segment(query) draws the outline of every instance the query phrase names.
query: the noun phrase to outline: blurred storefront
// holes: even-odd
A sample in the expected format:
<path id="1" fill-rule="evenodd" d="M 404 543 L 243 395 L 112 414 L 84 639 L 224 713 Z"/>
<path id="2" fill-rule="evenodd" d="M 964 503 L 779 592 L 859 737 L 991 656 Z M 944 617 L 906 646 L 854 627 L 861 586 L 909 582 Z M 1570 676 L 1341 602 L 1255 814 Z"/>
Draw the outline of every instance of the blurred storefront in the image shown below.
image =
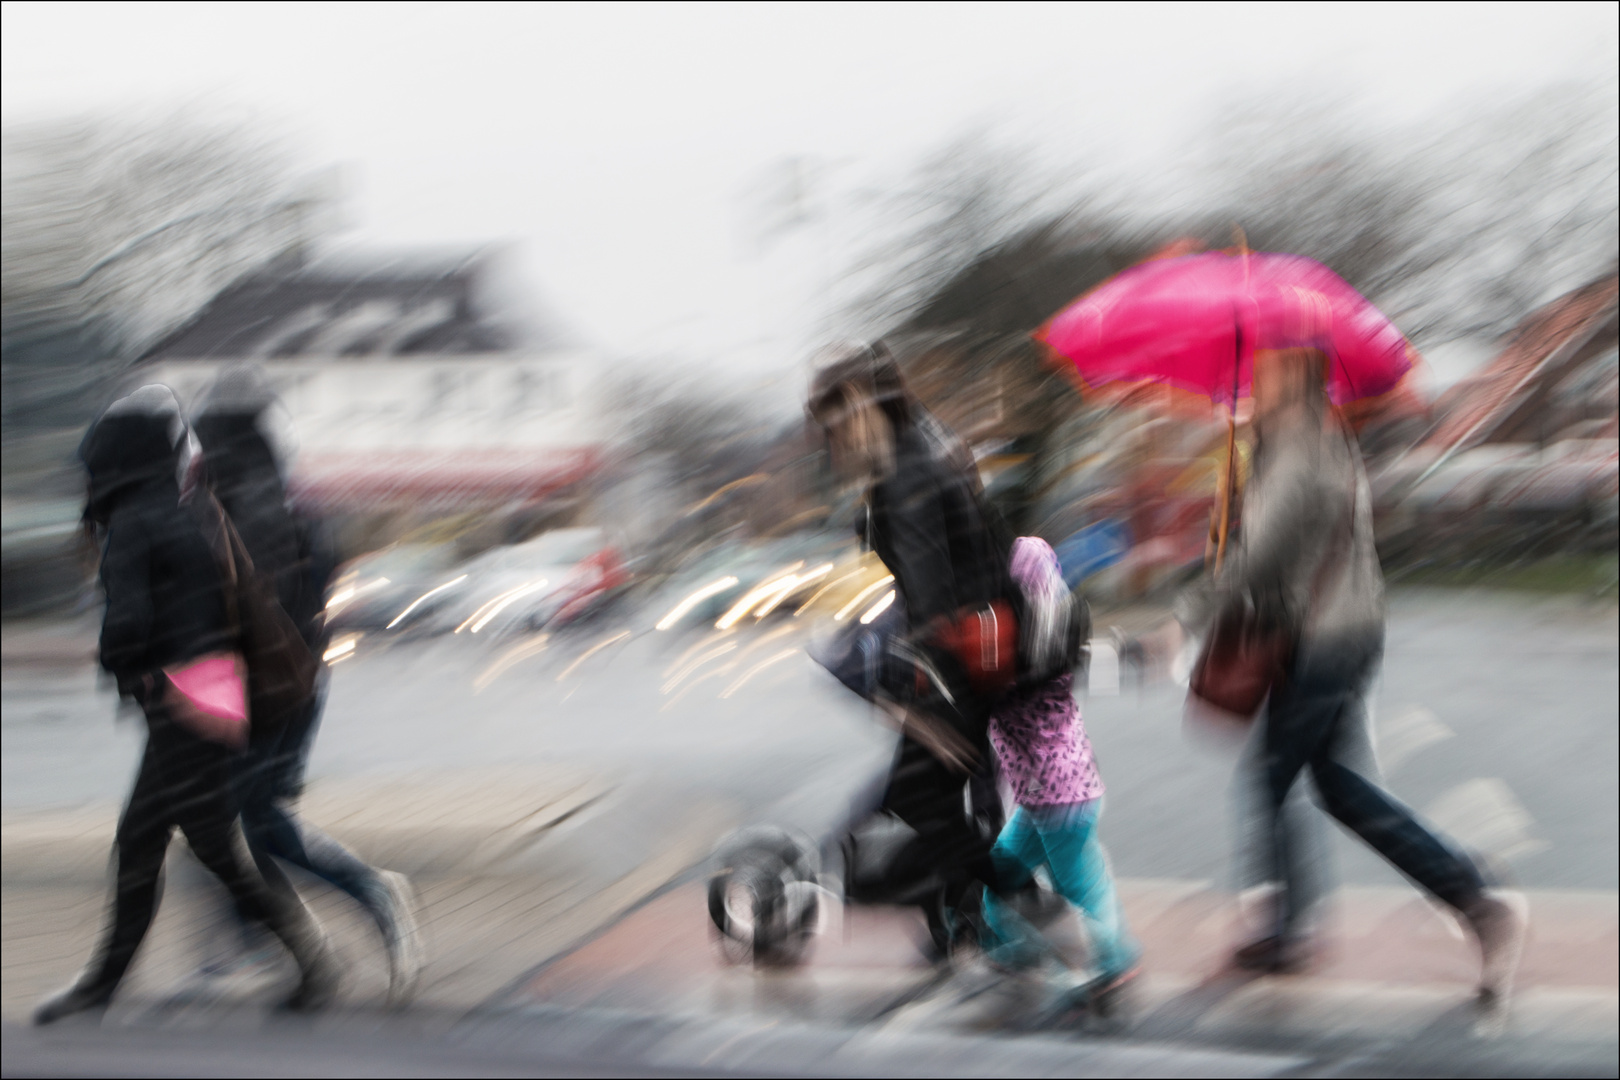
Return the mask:
<path id="1" fill-rule="evenodd" d="M 223 292 L 195 318 L 149 351 L 130 379 L 170 384 L 187 407 L 195 406 L 221 369 L 246 361 L 258 364 L 282 400 L 290 495 L 303 510 L 335 521 L 343 546 L 352 553 L 452 519 L 475 523 L 495 540 L 521 535 L 539 521 L 565 524 L 578 515 L 581 485 L 599 471 L 604 456 L 602 426 L 588 403 L 586 383 L 595 357 L 568 346 L 501 307 L 498 260 L 488 252 L 330 259 L 256 275 Z"/>

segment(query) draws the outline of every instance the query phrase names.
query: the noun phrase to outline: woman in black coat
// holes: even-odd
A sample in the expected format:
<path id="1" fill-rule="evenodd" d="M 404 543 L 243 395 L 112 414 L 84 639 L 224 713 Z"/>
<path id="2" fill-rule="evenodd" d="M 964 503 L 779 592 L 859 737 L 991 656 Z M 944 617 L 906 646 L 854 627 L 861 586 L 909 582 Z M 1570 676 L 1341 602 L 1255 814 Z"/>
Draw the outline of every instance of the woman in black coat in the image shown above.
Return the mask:
<path id="1" fill-rule="evenodd" d="M 303 978 L 287 1005 L 296 1008 L 314 1008 L 331 998 L 338 977 L 322 931 L 300 904 L 269 889 L 242 844 L 230 786 L 233 751 L 181 725 L 166 700 L 168 681 L 163 671 L 235 647 L 223 577 L 213 551 L 193 516 L 181 504 L 177 473 L 185 433 L 174 397 L 165 387 L 148 386 L 114 404 L 92 427 L 79 451 L 90 478 L 86 516 L 104 539 L 100 576 L 106 602 L 99 652 L 101 665 L 115 678 L 119 693 L 142 706 L 149 732 L 139 772 L 118 827 L 112 917 L 92 959 L 76 982 L 38 1007 L 34 1021 L 44 1025 L 78 1012 L 106 1007 L 127 970 L 156 912 L 160 873 L 173 830 L 179 826 L 196 856 L 226 886 L 244 916 L 263 923 L 283 941 L 299 963 Z"/>
<path id="2" fill-rule="evenodd" d="M 893 864 L 889 875 L 899 882 L 937 876 L 943 887 L 923 903 L 936 943 L 947 948 L 968 925 L 958 914 L 973 908 L 971 884 L 995 885 L 989 850 L 1003 821 L 991 775 L 987 724 L 996 696 L 941 643 L 966 614 L 992 613 L 1013 595 L 1007 543 L 981 499 L 972 460 L 955 438 L 908 393 L 892 359 L 881 346 L 862 348 L 817 374 L 807 405 L 810 416 L 824 428 L 837 471 L 867 485 L 858 530 L 894 576 L 907 621 L 904 641 L 936 683 L 915 696 L 915 670 L 900 662 L 889 688 L 903 718 L 901 743 L 881 805 L 917 832 Z M 964 814 L 964 787 L 969 787 L 973 816 Z"/>

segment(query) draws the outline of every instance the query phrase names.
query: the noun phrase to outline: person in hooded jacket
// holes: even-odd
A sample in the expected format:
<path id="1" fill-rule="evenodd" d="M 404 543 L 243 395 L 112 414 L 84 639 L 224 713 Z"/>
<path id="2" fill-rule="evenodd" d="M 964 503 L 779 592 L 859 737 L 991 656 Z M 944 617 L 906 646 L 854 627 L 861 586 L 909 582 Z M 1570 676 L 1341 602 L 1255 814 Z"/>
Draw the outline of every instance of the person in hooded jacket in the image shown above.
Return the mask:
<path id="1" fill-rule="evenodd" d="M 99 643 L 99 663 L 114 678 L 120 695 L 141 705 L 149 732 L 137 778 L 116 832 L 116 871 L 111 918 L 89 965 L 72 985 L 41 1004 L 33 1017 L 41 1025 L 108 1005 L 155 917 L 161 872 L 173 830 L 180 827 L 197 858 L 229 891 L 241 913 L 271 930 L 296 958 L 303 977 L 285 1006 L 304 1010 L 325 1004 L 335 992 L 338 976 L 323 931 L 298 901 L 269 887 L 240 840 L 231 785 L 233 750 L 181 723 L 169 696 L 166 669 L 176 670 L 197 659 L 236 648 L 221 568 L 195 517 L 180 503 L 179 468 L 186 429 L 171 391 L 150 385 L 113 404 L 92 427 L 79 450 L 90 479 L 86 516 L 103 538 L 100 579 L 107 603 Z"/>
<path id="2" fill-rule="evenodd" d="M 272 577 L 278 599 L 315 655 L 322 656 L 328 641 L 324 615 L 324 594 L 335 563 L 310 526 L 289 511 L 275 452 L 264 434 L 265 413 L 276 401 L 256 369 L 241 367 L 227 370 L 217 381 L 192 425 L 203 450 L 202 475 L 239 533 L 256 570 Z M 236 786 L 247 842 L 268 882 L 290 893 L 292 887 L 271 857 L 281 859 L 316 875 L 353 897 L 374 919 L 386 943 L 390 964 L 390 1000 L 399 1004 L 413 992 L 422 962 L 411 887 L 403 874 L 372 868 L 331 837 L 298 817 L 288 804 L 301 793 L 304 772 L 324 701 L 324 683 L 305 707 L 278 723 L 264 725 L 265 736 L 255 735 L 236 767 Z"/>
<path id="3" fill-rule="evenodd" d="M 948 649 L 937 647 L 942 633 L 962 612 L 982 610 L 1013 595 L 1006 540 L 987 518 L 970 458 L 959 441 L 912 398 L 887 350 L 867 345 L 825 366 L 814 379 L 806 410 L 826 433 L 836 469 L 867 484 L 858 532 L 892 572 L 907 624 L 903 638 L 941 689 L 904 705 L 901 744 L 880 805 L 915 830 L 916 835 L 895 859 L 889 874 L 898 881 L 939 876 L 942 890 L 922 904 L 936 944 L 945 950 L 970 926 L 974 882 L 994 887 L 996 878 L 989 851 L 1001 824 L 1001 810 L 991 774 L 988 720 L 995 695 L 978 687 Z M 964 787 L 970 788 L 973 817 L 964 812 Z M 903 704 L 909 689 L 896 686 L 892 699 Z"/>

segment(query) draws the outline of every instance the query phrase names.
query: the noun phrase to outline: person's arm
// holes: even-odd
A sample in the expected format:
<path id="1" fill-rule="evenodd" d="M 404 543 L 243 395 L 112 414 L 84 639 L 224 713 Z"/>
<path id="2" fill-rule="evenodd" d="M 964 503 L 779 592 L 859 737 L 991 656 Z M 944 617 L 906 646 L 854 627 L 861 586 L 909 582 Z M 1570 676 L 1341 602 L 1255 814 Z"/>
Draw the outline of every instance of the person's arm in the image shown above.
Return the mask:
<path id="1" fill-rule="evenodd" d="M 121 694 L 131 693 L 135 680 L 142 676 L 151 634 L 153 613 L 150 582 L 151 541 L 144 522 L 136 516 L 118 516 L 109 526 L 101 567 L 101 576 L 106 606 L 100 641 L 100 665 L 116 677 Z"/>
<path id="2" fill-rule="evenodd" d="M 919 710 L 912 709 L 881 695 L 874 700 L 891 728 L 919 743 L 935 757 L 953 771 L 966 774 L 978 764 L 978 752 L 966 739 L 944 722 Z"/>

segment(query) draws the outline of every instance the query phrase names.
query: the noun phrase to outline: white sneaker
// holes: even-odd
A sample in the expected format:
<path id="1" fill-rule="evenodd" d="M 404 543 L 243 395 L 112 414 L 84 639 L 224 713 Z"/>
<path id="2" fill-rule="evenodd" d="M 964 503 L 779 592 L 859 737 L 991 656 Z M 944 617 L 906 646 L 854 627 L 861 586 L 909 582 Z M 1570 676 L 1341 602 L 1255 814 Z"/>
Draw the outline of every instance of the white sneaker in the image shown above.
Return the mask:
<path id="1" fill-rule="evenodd" d="M 384 931 L 388 951 L 390 968 L 389 1005 L 396 1007 L 408 1002 L 417 989 L 425 954 L 416 917 L 417 898 L 408 878 L 403 874 L 392 871 L 380 871 L 379 875 L 388 893 L 388 908 L 389 922 Z"/>
<path id="2" fill-rule="evenodd" d="M 1521 955 L 1525 935 L 1528 911 L 1521 895 L 1508 894 L 1502 897 L 1483 897 L 1464 913 L 1479 943 L 1482 956 L 1482 970 L 1478 993 L 1481 1002 L 1488 1005 L 1505 1000 L 1510 993 Z"/>

